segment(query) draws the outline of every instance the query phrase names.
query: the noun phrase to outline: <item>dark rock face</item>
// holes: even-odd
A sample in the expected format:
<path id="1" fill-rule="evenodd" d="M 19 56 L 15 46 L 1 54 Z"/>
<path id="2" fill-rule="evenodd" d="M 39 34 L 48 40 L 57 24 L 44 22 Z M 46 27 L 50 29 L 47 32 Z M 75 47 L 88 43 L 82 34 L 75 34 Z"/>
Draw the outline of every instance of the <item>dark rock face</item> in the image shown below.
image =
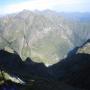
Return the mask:
<path id="1" fill-rule="evenodd" d="M 43 63 L 38 63 L 34 62 L 29 58 L 27 58 L 25 62 L 25 66 L 26 66 L 28 72 L 34 76 L 43 77 L 51 78 L 50 77 L 48 72 L 48 68 L 46 67 L 45 66 Z"/>
<path id="2" fill-rule="evenodd" d="M 60 79 L 59 80 L 71 85 L 76 87 L 88 89 L 90 90 L 90 70 L 89 72 L 90 68 L 90 53 L 89 55 L 90 49 L 90 40 L 87 40 L 82 46 L 78 47 L 77 47 L 74 49 L 69 53 L 67 58 L 56 64 L 50 67 L 49 68 L 50 71 L 52 71 L 53 78 L 54 76 L 56 79 Z"/>
<path id="3" fill-rule="evenodd" d="M 70 60 L 72 60 L 71 63 L 72 61 L 71 65 L 67 66 L 70 68 L 66 71 L 70 71 L 67 73 L 66 72 L 65 78 L 65 82 L 66 82 L 71 85 L 81 88 L 90 89 L 90 70 L 89 72 L 90 68 L 90 55 L 86 54 L 78 54 L 72 57 L 67 59 L 68 60 L 72 59 Z"/>
<path id="4" fill-rule="evenodd" d="M 14 53 L 10 53 L 6 51 L 2 50 L 0 50 L 0 69 L 1 67 L 3 71 L 4 69 L 4 71 L 17 76 L 20 76 L 20 73 L 22 72 L 22 68 L 23 70 L 25 66 L 23 62 L 22 61 L 22 60 L 19 55 Z"/>
<path id="5" fill-rule="evenodd" d="M 59 80 L 74 86 L 76 87 L 90 89 L 90 76 L 89 78 L 90 74 L 90 70 L 89 72 L 90 66 L 90 55 L 86 54 L 77 54 L 69 58 L 67 58 L 61 62 L 56 64 L 51 67 L 50 66 L 50 70 L 53 70 L 53 74 L 52 74 L 55 78 L 59 79 Z"/>
<path id="6" fill-rule="evenodd" d="M 19 55 L 12 53 L 6 52 L 8 51 L 0 50 L 0 64 L 4 67 L 9 68 L 13 68 L 11 69 L 15 68 L 19 68 L 19 65 L 23 65 L 23 63 Z"/>
<path id="7" fill-rule="evenodd" d="M 33 76 L 48 77 L 48 74 L 47 69 L 44 64 L 40 63 L 36 63 L 34 62 L 29 58 L 27 58 L 26 62 L 23 62 L 19 55 L 18 54 L 10 53 L 6 51 L 2 50 L 0 50 L 0 64 L 2 69 L 6 71 L 17 75 L 24 76 L 24 75 L 27 76 L 32 75 Z"/>
<path id="8" fill-rule="evenodd" d="M 5 81 L 5 83 L 1 85 L 0 86 L 0 90 L 21 90 L 20 87 L 21 89 L 21 85 L 20 85 L 8 80 L 9 81 Z"/>
<path id="9" fill-rule="evenodd" d="M 86 54 L 77 54 L 76 56 L 72 57 L 72 60 L 76 61 L 72 64 L 73 66 L 71 68 L 70 75 L 66 75 L 68 76 L 64 78 L 67 78 L 65 81 L 71 85 L 81 88 L 90 89 L 90 70 L 89 72 L 90 66 L 90 55 Z"/>

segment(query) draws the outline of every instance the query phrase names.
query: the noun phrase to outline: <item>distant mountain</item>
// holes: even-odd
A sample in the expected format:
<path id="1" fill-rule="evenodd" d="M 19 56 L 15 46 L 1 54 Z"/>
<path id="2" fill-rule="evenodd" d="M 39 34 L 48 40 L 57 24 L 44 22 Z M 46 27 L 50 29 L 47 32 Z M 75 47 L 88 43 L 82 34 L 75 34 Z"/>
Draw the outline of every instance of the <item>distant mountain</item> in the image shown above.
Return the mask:
<path id="1" fill-rule="evenodd" d="M 17 13 L 0 17 L 0 48 L 9 48 L 14 49 L 20 56 L 23 60 L 26 60 L 27 57 L 31 57 L 32 59 L 33 60 L 37 62 L 43 62 L 46 64 L 50 64 L 50 65 L 58 62 L 62 59 L 66 57 L 68 52 L 74 48 L 74 47 L 79 46 L 83 43 L 88 39 L 90 38 L 90 18 L 88 13 L 67 13 L 61 13 L 49 10 L 41 11 L 34 11 L 24 10 L 21 12 Z M 73 16 L 74 18 L 74 19 L 72 18 Z M 11 49 L 7 49 L 9 50 Z"/>

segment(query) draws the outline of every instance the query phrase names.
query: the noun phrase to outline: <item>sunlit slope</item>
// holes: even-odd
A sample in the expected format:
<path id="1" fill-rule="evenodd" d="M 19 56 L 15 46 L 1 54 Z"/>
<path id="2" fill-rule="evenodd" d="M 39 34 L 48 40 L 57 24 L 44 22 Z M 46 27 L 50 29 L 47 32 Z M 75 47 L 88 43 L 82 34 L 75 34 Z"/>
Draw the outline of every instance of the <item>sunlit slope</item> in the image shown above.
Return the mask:
<path id="1" fill-rule="evenodd" d="M 20 13 L 8 15 L 0 18 L 0 48 L 4 48 L 8 47 L 18 52 L 18 53 L 22 58 L 24 60 L 27 58 L 25 57 L 30 57 L 35 61 L 39 62 L 43 62 L 47 64 L 49 63 L 50 64 L 58 62 L 58 60 L 59 60 L 67 56 L 68 51 L 69 51 L 76 46 L 80 45 L 87 40 L 90 36 L 90 21 L 88 20 L 81 21 L 80 18 L 72 19 L 74 18 L 68 19 L 71 17 L 67 18 L 65 15 L 51 11 L 45 11 L 41 12 L 39 11 L 33 12 L 26 10 L 25 10 L 21 12 Z"/>

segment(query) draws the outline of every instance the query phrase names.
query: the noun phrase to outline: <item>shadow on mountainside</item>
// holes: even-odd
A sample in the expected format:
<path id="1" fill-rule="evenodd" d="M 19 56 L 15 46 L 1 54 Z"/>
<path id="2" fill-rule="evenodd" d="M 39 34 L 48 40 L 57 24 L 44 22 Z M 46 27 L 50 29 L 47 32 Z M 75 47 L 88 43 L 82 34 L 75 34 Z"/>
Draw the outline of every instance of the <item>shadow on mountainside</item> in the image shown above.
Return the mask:
<path id="1" fill-rule="evenodd" d="M 69 50 L 68 57 L 72 56 L 76 54 L 79 48 L 81 48 L 86 47 L 84 46 L 88 43 L 90 43 L 90 39 L 87 40 L 87 41 L 80 46 L 75 47 L 75 48 L 70 51 Z"/>
<path id="2" fill-rule="evenodd" d="M 2 50 L 0 50 L 0 65 L 2 70 L 14 75 L 18 76 L 19 77 L 25 81 L 26 81 L 30 82 L 28 81 L 34 80 L 32 85 L 30 86 L 29 84 L 29 88 L 31 88 L 31 90 L 43 90 L 47 89 L 48 90 L 52 89 L 53 90 L 80 90 L 80 89 L 73 89 L 76 88 L 81 88 L 81 89 L 90 90 L 90 70 L 89 72 L 90 68 L 90 55 L 88 54 L 81 53 L 70 55 L 72 56 L 69 56 L 65 59 L 64 59 L 56 64 L 53 65 L 49 67 L 44 67 L 46 66 L 42 63 L 37 63 L 33 62 L 30 58 L 26 58 L 28 59 L 24 62 L 23 62 L 18 54 L 10 53 L 6 51 Z M 70 89 L 71 87 L 72 86 L 75 88 L 72 89 Z M 65 89 L 65 86 L 69 88 L 67 89 Z M 70 87 L 68 86 L 66 85 L 70 85 Z M 65 84 L 62 84 L 63 83 Z"/>
<path id="3" fill-rule="evenodd" d="M 2 50 L 0 50 L 0 62 L 1 68 L 5 71 L 15 75 L 17 75 L 22 78 L 22 77 L 26 78 L 24 77 L 30 78 L 30 75 L 35 78 L 36 76 L 39 77 L 47 77 L 48 79 L 49 75 L 48 77 L 48 72 L 46 71 L 48 71 L 44 64 L 42 63 L 37 63 L 33 62 L 30 58 L 27 58 L 25 62 L 23 61 L 22 60 L 18 54 L 10 53 L 6 51 Z"/>
<path id="4" fill-rule="evenodd" d="M 82 46 L 74 48 L 72 51 L 70 51 L 66 59 L 64 59 L 56 64 L 52 65 L 54 66 L 49 67 L 49 69 L 54 78 L 58 79 L 58 80 L 68 84 L 75 87 L 82 88 L 90 90 L 90 53 L 89 55 L 87 51 L 83 51 L 86 53 L 81 52 L 83 53 L 79 53 L 78 51 L 79 49 L 86 50 L 86 46 L 88 50 L 90 46 L 88 46 L 90 42 L 90 39 L 86 41 Z"/>
<path id="5" fill-rule="evenodd" d="M 81 88 L 88 89 L 90 90 L 90 55 L 88 54 L 77 54 L 75 55 L 74 55 L 71 57 L 65 59 L 49 68 L 49 69 L 53 71 L 52 76 L 53 74 L 53 78 L 54 77 L 60 81 L 61 81 L 75 87 Z"/>

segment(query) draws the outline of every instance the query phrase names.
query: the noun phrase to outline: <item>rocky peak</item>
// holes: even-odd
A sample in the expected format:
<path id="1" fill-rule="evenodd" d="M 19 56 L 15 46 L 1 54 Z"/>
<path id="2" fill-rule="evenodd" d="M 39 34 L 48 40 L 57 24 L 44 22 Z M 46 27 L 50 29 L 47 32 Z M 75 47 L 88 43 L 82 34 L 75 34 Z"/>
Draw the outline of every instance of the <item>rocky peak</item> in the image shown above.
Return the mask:
<path id="1" fill-rule="evenodd" d="M 78 49 L 77 53 L 79 53 L 90 54 L 90 39 L 89 39 Z"/>

